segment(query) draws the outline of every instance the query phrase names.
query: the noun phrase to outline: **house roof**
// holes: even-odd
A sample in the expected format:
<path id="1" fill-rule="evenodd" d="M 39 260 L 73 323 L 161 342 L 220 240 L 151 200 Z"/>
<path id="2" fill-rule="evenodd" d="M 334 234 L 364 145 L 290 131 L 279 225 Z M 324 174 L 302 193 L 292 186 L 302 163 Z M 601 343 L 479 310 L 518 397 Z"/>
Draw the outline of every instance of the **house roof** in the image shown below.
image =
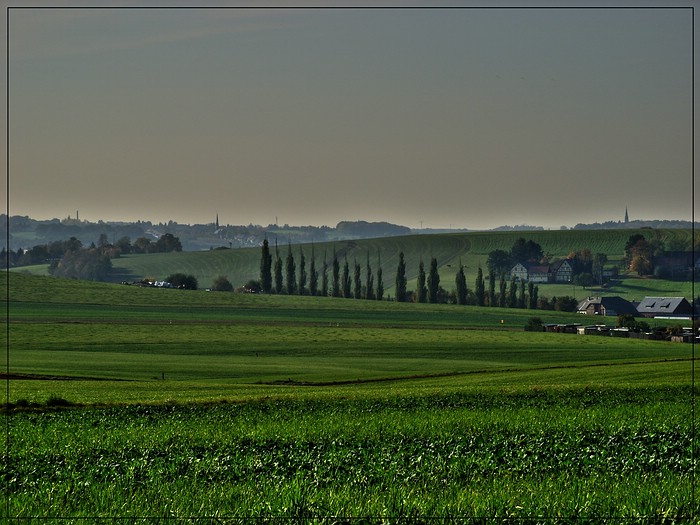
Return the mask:
<path id="1" fill-rule="evenodd" d="M 570 267 L 572 262 L 568 259 L 561 259 L 551 265 L 551 271 L 555 271 L 559 270 L 561 266 L 565 263 L 567 263 Z"/>
<path id="2" fill-rule="evenodd" d="M 637 305 L 637 311 L 640 313 L 666 314 L 681 313 L 686 313 L 692 310 L 690 303 L 684 297 L 646 297 Z"/>
<path id="3" fill-rule="evenodd" d="M 578 304 L 577 311 L 585 311 L 592 305 L 600 305 L 607 311 L 613 312 L 617 315 L 626 314 L 636 314 L 637 310 L 631 302 L 619 296 L 608 296 L 604 297 L 590 297 Z"/>

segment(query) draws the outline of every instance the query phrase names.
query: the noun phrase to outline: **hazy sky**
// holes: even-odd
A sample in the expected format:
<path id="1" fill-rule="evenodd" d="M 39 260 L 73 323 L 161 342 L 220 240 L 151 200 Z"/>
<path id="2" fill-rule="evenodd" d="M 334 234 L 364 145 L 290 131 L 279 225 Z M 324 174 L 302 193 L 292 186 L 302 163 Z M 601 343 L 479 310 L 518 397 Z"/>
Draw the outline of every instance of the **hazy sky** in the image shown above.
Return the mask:
<path id="1" fill-rule="evenodd" d="M 627 206 L 632 219 L 691 219 L 692 202 L 692 2 L 677 3 L 686 8 L 515 9 L 511 8 L 269 9 L 36 9 L 9 9 L 9 58 L 10 214 L 44 219 L 80 213 L 80 219 L 212 222 L 218 212 L 221 224 L 335 225 L 340 220 L 387 221 L 413 227 L 485 229 L 505 224 L 530 224 L 553 228 L 580 223 L 622 219 Z"/>

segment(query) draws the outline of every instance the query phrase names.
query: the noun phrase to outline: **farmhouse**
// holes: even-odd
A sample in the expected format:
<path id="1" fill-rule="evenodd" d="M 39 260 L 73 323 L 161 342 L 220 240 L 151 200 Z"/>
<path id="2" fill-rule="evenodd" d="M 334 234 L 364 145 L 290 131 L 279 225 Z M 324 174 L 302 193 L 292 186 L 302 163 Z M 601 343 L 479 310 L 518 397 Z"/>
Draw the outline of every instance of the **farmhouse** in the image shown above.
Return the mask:
<path id="1" fill-rule="evenodd" d="M 528 270 L 525 265 L 521 263 L 517 263 L 511 270 L 511 278 L 514 278 L 518 281 L 528 281 Z"/>
<path id="2" fill-rule="evenodd" d="M 548 283 L 551 279 L 550 267 L 547 265 L 531 265 L 527 267 L 527 280 L 534 283 Z"/>
<path id="3" fill-rule="evenodd" d="M 559 283 L 564 283 L 571 282 L 573 274 L 573 268 L 571 262 L 567 259 L 563 259 L 552 265 L 551 269 L 551 273 L 553 277 L 553 281 Z"/>
<path id="4" fill-rule="evenodd" d="M 577 305 L 577 313 L 590 315 L 613 316 L 617 316 L 627 314 L 637 315 L 637 310 L 632 303 L 618 296 L 612 296 L 608 297 L 589 297 Z"/>
<path id="5" fill-rule="evenodd" d="M 664 317 L 671 318 L 688 318 L 692 316 L 693 312 L 693 307 L 684 297 L 645 297 L 645 299 L 638 304 L 637 311 L 640 316 L 650 318 Z"/>
<path id="6" fill-rule="evenodd" d="M 535 283 L 552 283 L 550 282 L 562 283 L 571 282 L 573 274 L 573 267 L 570 260 L 564 259 L 552 265 L 543 265 L 531 263 L 516 263 L 511 270 L 511 278 L 515 278 L 518 281 L 529 281 Z"/>

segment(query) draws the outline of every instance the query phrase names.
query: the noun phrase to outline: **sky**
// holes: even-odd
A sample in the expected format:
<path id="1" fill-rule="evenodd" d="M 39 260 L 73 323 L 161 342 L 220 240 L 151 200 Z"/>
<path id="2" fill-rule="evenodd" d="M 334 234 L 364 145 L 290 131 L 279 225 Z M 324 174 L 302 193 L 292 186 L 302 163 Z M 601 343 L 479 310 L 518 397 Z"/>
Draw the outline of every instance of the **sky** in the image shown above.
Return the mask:
<path id="1" fill-rule="evenodd" d="M 330 3 L 314 8 L 245 8 L 229 3 L 220 8 L 176 8 L 153 3 L 116 8 L 83 2 L 75 9 L 49 9 L 21 0 L 7 11 L 5 61 L 8 91 L 8 213 L 40 219 L 75 217 L 86 220 L 200 223 L 251 224 L 329 225 L 346 220 L 386 221 L 411 227 L 480 229 L 525 224 L 550 228 L 623 219 L 626 207 L 631 219 L 691 219 L 693 204 L 693 79 L 692 2 L 678 2 L 679 8 L 645 8 L 654 4 L 620 4 L 622 8 L 574 8 L 574 4 L 540 3 L 534 8 L 451 2 L 438 9 L 424 3 L 382 4 L 390 8 L 330 8 Z"/>

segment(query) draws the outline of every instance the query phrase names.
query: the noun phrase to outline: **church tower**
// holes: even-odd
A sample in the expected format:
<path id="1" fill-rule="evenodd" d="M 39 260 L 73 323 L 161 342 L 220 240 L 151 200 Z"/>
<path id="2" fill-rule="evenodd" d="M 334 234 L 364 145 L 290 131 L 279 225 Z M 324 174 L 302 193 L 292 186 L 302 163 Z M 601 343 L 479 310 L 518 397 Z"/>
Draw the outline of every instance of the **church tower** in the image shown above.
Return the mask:
<path id="1" fill-rule="evenodd" d="M 627 207 L 626 206 L 624 221 L 625 224 L 627 224 L 629 223 L 629 219 Z"/>

